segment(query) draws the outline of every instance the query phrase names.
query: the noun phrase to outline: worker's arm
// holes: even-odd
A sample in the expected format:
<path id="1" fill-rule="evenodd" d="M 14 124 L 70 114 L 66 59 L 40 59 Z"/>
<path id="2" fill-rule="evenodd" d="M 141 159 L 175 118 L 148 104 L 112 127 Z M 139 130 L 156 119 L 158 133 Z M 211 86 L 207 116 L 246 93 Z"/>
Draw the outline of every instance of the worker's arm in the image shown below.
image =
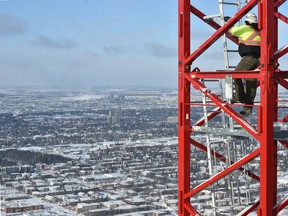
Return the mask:
<path id="1" fill-rule="evenodd" d="M 244 33 L 247 29 L 247 26 L 246 25 L 243 25 L 239 26 L 235 26 L 230 29 L 229 28 L 229 33 L 230 33 L 234 36 L 238 37 Z"/>

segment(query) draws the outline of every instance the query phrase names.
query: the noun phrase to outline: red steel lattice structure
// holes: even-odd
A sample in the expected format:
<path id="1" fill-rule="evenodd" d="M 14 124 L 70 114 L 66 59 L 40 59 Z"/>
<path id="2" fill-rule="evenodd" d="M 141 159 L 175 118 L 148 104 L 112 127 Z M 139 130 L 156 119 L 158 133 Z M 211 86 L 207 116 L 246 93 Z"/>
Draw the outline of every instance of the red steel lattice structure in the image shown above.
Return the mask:
<path id="1" fill-rule="evenodd" d="M 259 199 L 240 214 L 247 215 L 251 212 L 256 210 L 258 215 L 272 216 L 277 214 L 288 205 L 288 197 L 282 201 L 277 203 L 277 142 L 274 136 L 274 122 L 288 122 L 288 117 L 278 120 L 278 86 L 281 85 L 288 90 L 288 71 L 281 71 L 278 67 L 278 59 L 283 56 L 288 52 L 288 46 L 278 50 L 278 19 L 288 24 L 288 18 L 277 10 L 287 0 L 251 0 L 226 23 L 222 27 L 212 20 L 206 23 L 216 30 L 199 48 L 191 53 L 190 49 L 191 41 L 191 29 L 190 16 L 194 15 L 204 21 L 205 14 L 193 6 L 189 0 L 178 0 L 178 22 L 179 20 L 178 33 L 179 58 L 178 67 L 178 91 L 179 95 L 178 106 L 178 136 L 179 140 L 178 151 L 178 215 L 201 215 L 191 202 L 190 198 L 196 194 L 230 173 L 236 170 L 243 171 L 247 175 L 260 182 L 260 186 Z M 221 109 L 236 122 L 241 126 L 259 142 L 259 148 L 245 156 L 240 160 L 233 162 L 224 170 L 211 177 L 211 178 L 191 189 L 191 154 L 190 156 L 191 145 L 195 146 L 207 152 L 207 147 L 191 138 L 193 131 L 191 124 L 191 95 L 192 87 L 206 95 L 219 109 L 210 115 L 207 119 L 211 119 L 218 114 Z M 259 28 L 261 31 L 261 54 L 259 71 L 211 71 L 201 72 L 197 67 L 191 71 L 191 64 L 230 28 L 253 8 L 258 8 Z M 224 79 L 227 74 L 234 78 L 257 78 L 260 83 L 260 88 L 259 92 L 260 103 L 258 109 L 258 122 L 257 126 L 252 125 L 236 112 L 231 105 L 222 100 L 202 83 L 199 79 L 208 78 Z M 260 157 L 260 176 L 254 174 L 244 169 L 243 166 L 248 163 L 256 157 Z M 278 141 L 286 147 L 288 147 L 288 142 L 285 139 Z M 223 158 L 220 154 L 213 152 L 213 155 L 219 159 Z M 197 121 L 197 126 L 203 125 L 204 121 Z M 235 38 L 229 37 L 230 40 L 237 42 Z"/>

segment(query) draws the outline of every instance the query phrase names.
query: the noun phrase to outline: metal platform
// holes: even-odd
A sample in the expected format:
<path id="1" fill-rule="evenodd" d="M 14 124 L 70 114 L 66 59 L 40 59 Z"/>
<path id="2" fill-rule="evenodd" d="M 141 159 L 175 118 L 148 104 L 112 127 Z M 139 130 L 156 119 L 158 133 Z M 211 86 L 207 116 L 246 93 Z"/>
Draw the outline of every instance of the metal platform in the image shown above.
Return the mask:
<path id="1" fill-rule="evenodd" d="M 238 125 L 234 125 L 234 129 L 219 127 L 213 127 L 197 126 L 193 126 L 192 129 L 194 133 L 208 134 L 212 134 L 222 136 L 230 136 L 243 137 L 252 138 L 254 137 L 240 126 Z M 284 140 L 288 141 L 288 123 L 275 122 L 274 125 L 274 139 L 278 141 L 283 140 Z"/>

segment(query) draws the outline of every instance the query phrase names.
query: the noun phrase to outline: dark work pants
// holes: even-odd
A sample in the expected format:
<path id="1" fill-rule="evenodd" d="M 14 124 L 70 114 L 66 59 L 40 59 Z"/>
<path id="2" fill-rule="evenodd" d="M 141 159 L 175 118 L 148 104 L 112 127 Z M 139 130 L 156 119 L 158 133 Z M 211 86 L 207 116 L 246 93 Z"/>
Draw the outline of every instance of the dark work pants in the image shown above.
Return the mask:
<path id="1" fill-rule="evenodd" d="M 236 100 L 246 104 L 253 105 L 256 94 L 257 83 L 257 79 L 252 78 L 250 79 L 246 79 L 246 88 L 244 91 L 244 87 L 242 79 L 234 79 L 236 93 L 235 98 Z M 235 70 L 252 70 L 257 69 L 260 63 L 258 58 L 257 58 L 250 56 L 244 56 L 238 64 Z M 250 111 L 252 110 L 252 106 L 244 106 L 244 111 Z"/>

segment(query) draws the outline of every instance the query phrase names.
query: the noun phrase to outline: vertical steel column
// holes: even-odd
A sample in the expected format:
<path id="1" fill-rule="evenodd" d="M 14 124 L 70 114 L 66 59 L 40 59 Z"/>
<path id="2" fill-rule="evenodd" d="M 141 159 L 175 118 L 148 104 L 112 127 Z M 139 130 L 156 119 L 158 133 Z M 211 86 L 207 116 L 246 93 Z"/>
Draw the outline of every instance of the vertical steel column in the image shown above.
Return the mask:
<path id="1" fill-rule="evenodd" d="M 262 113 L 261 117 L 262 125 L 262 133 L 260 139 L 260 206 L 258 210 L 258 215 L 276 215 L 272 208 L 276 205 L 277 191 L 277 143 L 274 139 L 273 134 L 274 129 L 273 127 L 273 123 L 277 116 L 275 116 L 276 103 L 275 92 L 276 90 L 274 76 L 276 59 L 274 55 L 275 49 L 274 45 L 276 40 L 274 32 L 277 32 L 276 26 L 276 18 L 274 15 L 275 9 L 274 4 L 274 0 L 261 0 L 259 3 L 259 22 L 261 33 L 261 57 L 260 61 L 261 66 L 260 73 L 260 87 L 261 107 Z"/>
<path id="2" fill-rule="evenodd" d="M 190 83 L 185 79 L 185 75 L 190 73 L 189 66 L 185 62 L 185 57 L 189 56 L 190 52 L 190 0 L 178 0 L 178 19 L 179 23 L 178 30 L 178 48 L 179 46 L 178 54 L 179 58 L 178 67 L 178 110 L 179 108 L 178 117 L 178 138 L 179 136 L 178 154 L 178 215 L 185 216 L 190 215 L 188 211 L 186 210 L 185 205 L 190 205 L 190 198 L 184 198 L 186 193 L 190 191 L 190 124 Z"/>
<path id="3" fill-rule="evenodd" d="M 178 0 L 178 15 L 179 25 L 178 34 L 179 48 L 178 53 L 179 57 L 178 74 L 178 134 L 179 140 L 178 151 L 178 173 L 179 215 L 183 216 L 194 215 L 200 215 L 190 202 L 191 197 L 236 169 L 243 169 L 243 166 L 248 163 L 256 157 L 260 155 L 260 178 L 254 175 L 255 179 L 260 181 L 260 201 L 256 201 L 253 205 L 242 211 L 245 216 L 258 207 L 258 215 L 263 216 L 274 216 L 286 206 L 288 202 L 287 199 L 277 205 L 277 142 L 274 138 L 274 122 L 278 122 L 278 82 L 288 89 L 288 83 L 284 80 L 288 77 L 277 71 L 278 63 L 278 58 L 287 53 L 287 49 L 278 52 L 278 17 L 279 19 L 278 7 L 286 1 L 284 0 L 251 0 L 222 27 L 216 25 L 211 22 L 217 31 L 192 53 L 190 53 L 190 12 L 194 13 L 198 18 L 203 19 L 204 14 L 194 7 L 190 5 L 190 0 Z M 251 130 L 252 126 L 247 126 L 243 119 L 230 106 L 226 104 L 212 93 L 204 91 L 206 87 L 197 79 L 215 77 L 223 79 L 224 72 L 199 72 L 196 70 L 190 73 L 189 65 L 196 59 L 212 44 L 244 15 L 258 4 L 259 27 L 261 31 L 261 48 L 260 71 L 255 74 L 245 72 L 241 73 L 241 78 L 258 78 L 260 81 L 260 103 L 258 115 L 258 127 L 257 131 Z M 191 108 L 190 101 L 191 93 L 190 89 L 191 83 L 197 91 L 198 90 L 208 94 L 217 107 L 223 110 L 255 137 L 260 143 L 260 148 L 234 163 L 228 168 L 217 174 L 211 179 L 202 183 L 191 190 L 190 175 L 191 166 L 190 149 L 190 142 L 199 148 L 206 151 L 204 146 L 196 145 L 194 140 L 190 139 L 191 126 L 190 117 Z M 232 78 L 239 78 L 237 73 L 231 73 Z M 195 124 L 198 125 L 203 125 L 203 119 Z M 217 114 L 214 113 L 212 118 Z M 221 158 L 218 154 L 217 158 Z"/>

